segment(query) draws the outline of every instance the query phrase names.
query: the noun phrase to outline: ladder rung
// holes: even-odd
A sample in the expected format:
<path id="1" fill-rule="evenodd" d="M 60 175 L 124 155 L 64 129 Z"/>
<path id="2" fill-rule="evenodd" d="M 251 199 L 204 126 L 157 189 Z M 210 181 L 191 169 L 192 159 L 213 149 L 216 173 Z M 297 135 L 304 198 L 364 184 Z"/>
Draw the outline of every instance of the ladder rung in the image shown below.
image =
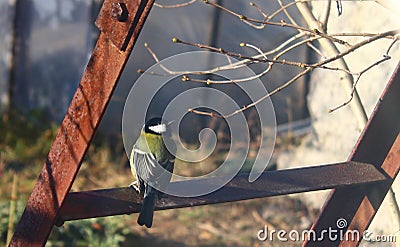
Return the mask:
<path id="1" fill-rule="evenodd" d="M 222 188 L 212 193 L 203 196 L 195 197 L 180 197 L 165 195 L 156 205 L 156 210 L 167 209 L 218 203 L 289 194 L 358 185 L 376 182 L 383 181 L 387 178 L 371 164 L 355 162 L 340 163 L 291 169 L 271 171 L 266 171 L 253 183 L 248 183 L 248 174 L 242 174 L 238 175 Z M 135 213 L 139 211 L 142 199 L 132 188 L 126 187 L 76 192 L 69 193 L 61 209 L 59 219 L 56 225 L 61 225 L 65 221 L 98 217 Z M 172 182 L 169 186 L 176 186 L 187 189 L 188 183 L 213 183 L 219 178 L 212 178 Z"/>

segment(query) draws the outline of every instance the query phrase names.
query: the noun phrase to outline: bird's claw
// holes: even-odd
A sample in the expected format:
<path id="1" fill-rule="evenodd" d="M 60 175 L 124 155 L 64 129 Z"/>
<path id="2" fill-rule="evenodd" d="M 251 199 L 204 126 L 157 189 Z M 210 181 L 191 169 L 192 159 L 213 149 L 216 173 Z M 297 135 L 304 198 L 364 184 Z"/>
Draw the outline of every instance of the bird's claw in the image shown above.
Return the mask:
<path id="1" fill-rule="evenodd" d="M 137 193 L 140 193 L 140 190 L 138 185 L 138 181 L 137 180 L 133 182 L 128 186 L 134 189 Z"/>

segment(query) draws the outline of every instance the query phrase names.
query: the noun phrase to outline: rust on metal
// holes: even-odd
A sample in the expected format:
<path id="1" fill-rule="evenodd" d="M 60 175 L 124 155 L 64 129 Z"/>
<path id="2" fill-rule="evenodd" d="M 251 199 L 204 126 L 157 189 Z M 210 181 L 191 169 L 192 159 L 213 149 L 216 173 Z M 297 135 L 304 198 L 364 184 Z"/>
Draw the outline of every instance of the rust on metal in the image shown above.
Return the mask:
<path id="1" fill-rule="evenodd" d="M 365 231 L 375 215 L 378 209 L 382 202 L 394 180 L 399 171 L 400 157 L 400 133 L 396 139 L 381 167 L 386 173 L 386 175 L 390 177 L 383 183 L 378 186 L 369 188 L 368 192 L 366 193 L 351 222 L 349 222 L 348 231 L 357 231 L 361 233 Z M 356 246 L 358 241 L 350 239 L 347 240 L 345 239 L 341 246 Z M 394 170 L 395 167 L 398 170 Z"/>
<path id="2" fill-rule="evenodd" d="M 112 3 L 111 12 L 111 14 L 112 18 L 116 19 L 121 22 L 126 22 L 129 15 L 129 14 L 128 10 L 125 4 L 126 3 L 117 2 L 119 3 Z"/>
<path id="3" fill-rule="evenodd" d="M 41 172 L 11 241 L 10 246 L 44 246 L 58 215 L 60 209 L 79 169 L 82 160 L 97 128 L 113 91 L 131 52 L 138 35 L 153 4 L 153 0 L 123 0 L 129 12 L 128 22 L 121 22 L 112 18 L 110 13 L 112 4 L 117 1 L 105 0 L 97 21 L 100 25 L 102 30 L 89 62 L 55 139 L 50 150 L 46 161 Z M 130 26 L 118 33 L 108 31 L 116 27 L 118 28 L 126 23 Z M 124 50 L 114 43 L 122 44 L 127 43 Z"/>
<path id="4" fill-rule="evenodd" d="M 301 168 L 265 172 L 253 183 L 248 183 L 248 174 L 242 174 L 237 176 L 225 186 L 218 190 L 210 194 L 198 197 L 189 198 L 170 196 L 166 195 L 156 206 L 156 210 L 196 206 L 227 202 L 279 195 L 296 193 L 342 187 L 385 181 L 385 176 L 378 171 L 372 164 L 359 163 L 355 162 L 342 163 Z M 120 188 L 70 193 L 67 198 L 60 212 L 60 217 L 57 224 L 60 225 L 65 221 L 105 216 L 136 213 L 140 210 L 142 200 L 133 188 L 126 187 Z M 187 188 L 187 183 L 211 183 L 218 178 L 211 178 L 202 180 L 173 182 L 177 186 L 181 188 Z"/>
<path id="5" fill-rule="evenodd" d="M 372 115 L 358 141 L 349 159 L 351 161 L 365 162 L 373 164 L 386 175 L 386 182 L 373 185 L 366 185 L 342 188 L 334 189 L 316 222 L 311 229 L 318 233 L 330 228 L 333 230 L 357 230 L 361 235 L 369 225 L 376 213 L 400 169 L 400 116 L 399 112 L 400 100 L 400 63 L 385 89 Z M 341 242 L 338 240 L 333 242 L 326 238 L 322 241 L 308 241 L 304 242 L 303 246 L 357 246 L 363 238 L 351 242 L 351 239 L 345 239 Z M 338 229 L 336 223 L 339 218 L 345 219 L 349 224 L 348 228 Z"/>
<path id="6" fill-rule="evenodd" d="M 105 0 L 101 9 L 98 17 L 96 21 L 96 25 L 106 37 L 110 40 L 121 50 L 126 50 L 127 46 L 135 32 L 135 28 L 141 20 L 141 10 L 147 6 L 149 2 L 153 2 L 154 0 Z"/>

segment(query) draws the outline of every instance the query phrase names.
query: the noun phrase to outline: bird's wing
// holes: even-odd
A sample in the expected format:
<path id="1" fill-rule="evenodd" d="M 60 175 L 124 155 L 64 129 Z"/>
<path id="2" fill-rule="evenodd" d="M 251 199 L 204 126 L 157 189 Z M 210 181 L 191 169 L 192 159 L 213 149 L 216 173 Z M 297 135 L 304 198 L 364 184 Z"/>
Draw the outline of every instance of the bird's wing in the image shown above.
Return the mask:
<path id="1" fill-rule="evenodd" d="M 167 159 L 162 165 L 165 169 L 166 170 L 162 179 L 162 184 L 160 184 L 162 191 L 165 191 L 165 189 L 168 185 L 170 182 L 174 168 L 174 164 L 175 160 L 173 159 Z M 162 198 L 164 194 L 163 192 L 159 192 L 157 197 L 160 199 Z"/>
<path id="2" fill-rule="evenodd" d="M 169 160 L 167 160 L 161 164 L 158 161 L 154 155 L 150 153 L 145 152 L 141 150 L 136 147 L 133 148 L 134 154 L 134 165 L 138 179 L 139 184 L 141 179 L 145 184 L 149 183 L 152 187 L 160 187 L 158 186 L 164 187 L 168 184 L 171 178 L 173 170 L 173 165 L 174 163 Z"/>

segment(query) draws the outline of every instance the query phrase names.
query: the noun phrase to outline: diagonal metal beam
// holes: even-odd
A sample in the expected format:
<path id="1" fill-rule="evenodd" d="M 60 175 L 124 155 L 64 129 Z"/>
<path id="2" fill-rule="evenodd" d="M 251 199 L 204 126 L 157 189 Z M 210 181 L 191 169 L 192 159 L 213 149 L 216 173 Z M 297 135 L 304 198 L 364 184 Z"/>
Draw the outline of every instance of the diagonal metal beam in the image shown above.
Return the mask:
<path id="1" fill-rule="evenodd" d="M 145 20 L 155 0 L 105 0 L 96 23 L 102 32 L 95 47 L 82 78 L 47 157 L 46 161 L 41 172 L 11 241 L 10 246 L 44 246 L 72 184 L 80 167 L 81 162 L 93 137 L 114 89 L 126 63 Z"/>
<path id="2" fill-rule="evenodd" d="M 381 97 L 373 113 L 350 156 L 349 161 L 353 161 L 364 162 L 373 164 L 387 176 L 386 182 L 381 184 L 356 186 L 336 189 L 332 192 L 317 221 L 312 228 L 316 233 L 320 233 L 324 230 L 330 229 L 339 231 L 356 230 L 362 235 L 371 222 L 399 171 L 400 167 L 400 116 L 399 112 L 400 100 L 400 62 L 394 74 L 390 80 Z M 363 238 L 352 241 L 349 239 L 344 238 L 342 242 L 338 239 L 335 242 L 328 238 L 324 238 L 323 241 L 305 241 L 303 246 L 357 246 Z M 348 227 L 339 229 L 336 224 L 339 218 L 345 219 L 348 223 Z"/>
<path id="3" fill-rule="evenodd" d="M 163 199 L 156 205 L 156 210 L 196 206 L 243 200 L 264 197 L 295 193 L 352 186 L 362 184 L 367 184 L 385 181 L 386 177 L 382 174 L 371 164 L 352 162 L 342 163 L 302 168 L 264 172 L 259 179 L 252 183 L 248 183 L 248 174 L 238 175 L 226 185 L 220 189 L 210 194 L 199 197 L 188 198 L 165 195 Z M 65 221 L 97 217 L 135 213 L 139 211 L 142 201 L 138 194 L 130 187 L 99 190 L 70 193 L 62 207 L 57 225 L 61 225 Z M 221 178 L 218 177 L 214 178 L 188 181 L 172 182 L 180 188 L 187 188 L 187 183 L 212 183 Z"/>

